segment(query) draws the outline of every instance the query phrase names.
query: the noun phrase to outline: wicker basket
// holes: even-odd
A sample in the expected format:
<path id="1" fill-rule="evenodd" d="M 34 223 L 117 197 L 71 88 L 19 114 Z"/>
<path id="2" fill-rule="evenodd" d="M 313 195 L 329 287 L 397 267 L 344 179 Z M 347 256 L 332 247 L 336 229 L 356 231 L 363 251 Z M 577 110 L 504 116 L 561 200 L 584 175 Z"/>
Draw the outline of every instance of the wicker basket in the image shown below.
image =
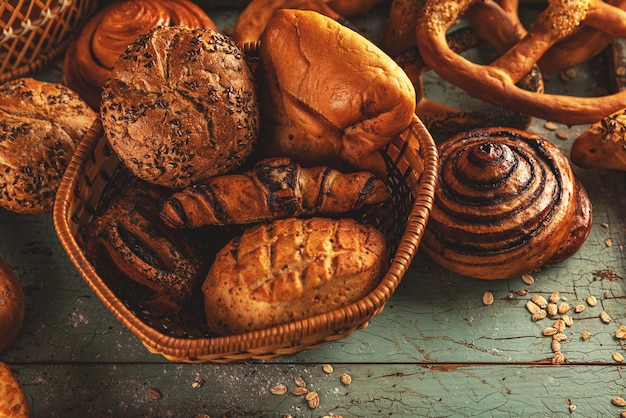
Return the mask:
<path id="1" fill-rule="evenodd" d="M 70 38 L 87 17 L 97 8 L 97 0 L 1 0 L 0 5 L 0 58 L 0 83 L 28 75 L 40 69 L 63 52 Z"/>
<path id="2" fill-rule="evenodd" d="M 58 189 L 54 210 L 54 224 L 61 243 L 80 274 L 115 317 L 140 339 L 150 352 L 160 354 L 171 361 L 194 362 L 227 362 L 253 359 L 262 360 L 290 354 L 346 337 L 354 331 L 367 325 L 369 320 L 381 312 L 388 298 L 392 295 L 414 257 L 428 218 L 433 199 L 437 166 L 437 153 L 435 143 L 421 121 L 416 116 L 409 129 L 381 151 L 388 167 L 387 183 L 393 195 L 388 206 L 378 211 L 370 211 L 363 214 L 363 221 L 376 224 L 388 237 L 393 249 L 388 270 L 377 287 L 363 299 L 335 311 L 264 330 L 237 335 L 221 337 L 209 335 L 203 318 L 191 317 L 167 318 L 136 305 L 133 301 L 121 300 L 85 256 L 77 242 L 78 230 L 87 223 L 119 193 L 131 176 L 109 146 L 100 121 L 96 121 L 77 149 Z"/>

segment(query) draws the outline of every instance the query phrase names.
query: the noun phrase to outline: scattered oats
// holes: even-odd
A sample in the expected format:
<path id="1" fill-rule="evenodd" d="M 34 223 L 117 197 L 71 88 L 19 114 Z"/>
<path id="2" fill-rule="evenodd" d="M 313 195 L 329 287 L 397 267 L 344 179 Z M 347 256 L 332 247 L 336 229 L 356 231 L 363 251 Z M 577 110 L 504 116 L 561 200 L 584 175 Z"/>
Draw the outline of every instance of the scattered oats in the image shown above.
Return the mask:
<path id="1" fill-rule="evenodd" d="M 610 316 L 606 311 L 602 311 L 600 314 L 600 318 L 604 323 L 608 323 L 612 322 L 612 318 Z"/>
<path id="2" fill-rule="evenodd" d="M 610 294 L 608 290 L 605 290 L 604 295 L 605 298 L 607 298 L 611 295 Z"/>
<path id="3" fill-rule="evenodd" d="M 157 389 L 152 388 L 148 390 L 148 395 L 150 398 L 151 399 L 158 400 L 162 398 L 162 395 L 158 389 Z"/>
<path id="4" fill-rule="evenodd" d="M 559 292 L 552 292 L 550 296 L 549 297 L 549 302 L 555 304 L 559 301 L 560 297 L 559 296 Z"/>
<path id="5" fill-rule="evenodd" d="M 606 247 L 611 247 L 613 243 L 612 244 L 612 239 L 610 238 L 608 238 L 604 240 Z"/>
<path id="6" fill-rule="evenodd" d="M 286 393 L 287 391 L 287 387 L 283 384 L 277 384 L 270 389 L 270 392 L 275 395 L 282 395 Z"/>
<path id="7" fill-rule="evenodd" d="M 311 391 L 313 392 L 309 392 L 305 397 L 305 400 L 308 402 L 309 408 L 314 409 L 318 407 L 319 407 L 319 403 L 320 401 L 319 396 L 317 392 Z"/>
<path id="8" fill-rule="evenodd" d="M 569 410 L 573 412 L 574 411 L 576 410 L 576 405 L 572 404 L 569 405 Z"/>
<path id="9" fill-rule="evenodd" d="M 625 410 L 620 413 L 620 418 L 626 418 L 626 410 Z"/>
<path id="10" fill-rule="evenodd" d="M 557 332 L 563 332 L 565 329 L 566 324 L 564 320 L 562 319 L 557 319 L 554 323 L 553 325 Z"/>
<path id="11" fill-rule="evenodd" d="M 618 66 L 615 70 L 615 74 L 618 76 L 622 76 L 626 75 L 626 67 L 620 66 Z"/>
<path id="12" fill-rule="evenodd" d="M 306 387 L 302 387 L 298 386 L 291 391 L 292 394 L 297 395 L 304 395 L 308 393 L 309 393 L 309 391 Z"/>
<path id="13" fill-rule="evenodd" d="M 564 302 L 560 303 L 559 303 L 557 307 L 557 312 L 560 314 L 564 314 L 568 312 L 570 308 L 569 304 Z"/>
<path id="14" fill-rule="evenodd" d="M 560 342 L 567 340 L 567 336 L 564 333 L 560 332 L 553 335 L 553 339 Z"/>
<path id="15" fill-rule="evenodd" d="M 562 315 L 562 319 L 564 323 L 567 327 L 571 327 L 573 324 L 573 319 L 568 315 Z"/>
<path id="16" fill-rule="evenodd" d="M 532 275 L 528 274 L 523 274 L 521 277 L 524 283 L 528 284 L 526 285 L 530 285 L 534 284 L 534 278 Z"/>
<path id="17" fill-rule="evenodd" d="M 536 312 L 531 315 L 531 320 L 534 322 L 541 320 L 547 317 L 547 314 L 545 310 L 542 309 Z"/>
<path id="18" fill-rule="evenodd" d="M 298 376 L 294 378 L 294 380 L 295 384 L 299 387 L 305 387 L 306 385 L 306 383 L 302 377 Z"/>
<path id="19" fill-rule="evenodd" d="M 528 290 L 524 289 L 521 289 L 517 291 L 518 295 L 523 296 L 527 295 L 528 294 Z"/>
<path id="20" fill-rule="evenodd" d="M 547 121 L 546 123 L 545 121 L 544 128 L 551 131 L 557 130 L 558 126 L 557 124 L 553 122 Z"/>
<path id="21" fill-rule="evenodd" d="M 626 400 L 620 397 L 613 397 L 611 401 L 614 405 L 619 406 L 621 407 L 626 406 Z"/>
<path id="22" fill-rule="evenodd" d="M 612 355 L 612 357 L 615 361 L 620 363 L 624 362 L 624 357 L 621 353 L 617 352 L 614 352 Z"/>
<path id="23" fill-rule="evenodd" d="M 556 365 L 559 364 L 563 364 L 565 361 L 563 354 L 560 352 L 556 352 L 552 360 L 552 364 Z"/>
<path id="24" fill-rule="evenodd" d="M 575 310 L 576 313 L 580 313 L 584 311 L 585 309 L 585 305 L 581 304 L 577 304 L 579 305 L 576 305 Z"/>
<path id="25" fill-rule="evenodd" d="M 576 77 L 576 71 L 573 69 L 567 69 L 569 70 L 562 71 L 559 75 L 559 76 L 562 81 L 567 82 L 571 81 L 572 79 Z"/>
<path id="26" fill-rule="evenodd" d="M 548 328 L 544 328 L 542 332 L 543 336 L 553 336 L 558 333 L 557 332 L 556 328 L 552 327 L 546 327 Z"/>
<path id="27" fill-rule="evenodd" d="M 546 308 L 548 303 L 544 297 L 540 295 L 536 295 L 532 297 L 531 301 L 541 308 Z"/>
<path id="28" fill-rule="evenodd" d="M 201 380 L 197 380 L 193 382 L 192 383 L 192 387 L 195 388 L 200 388 L 203 384 L 204 382 Z"/>
<path id="29" fill-rule="evenodd" d="M 285 413 L 283 416 L 283 418 L 293 418 L 293 416 L 289 413 Z"/>
<path id="30" fill-rule="evenodd" d="M 342 373 L 340 377 L 340 381 L 345 385 L 349 385 L 352 383 L 352 379 L 350 375 L 346 373 Z"/>
<path id="31" fill-rule="evenodd" d="M 582 332 L 580 335 L 580 339 L 584 340 L 588 340 L 590 338 L 591 334 L 588 332 Z"/>
<path id="32" fill-rule="evenodd" d="M 507 296 L 508 299 L 513 299 L 514 297 L 513 293 L 509 293 Z"/>
<path id="33" fill-rule="evenodd" d="M 323 367 L 324 372 L 327 372 L 325 373 L 329 374 L 333 373 L 334 369 L 333 368 L 330 364 L 323 364 L 322 369 Z"/>
<path id="34" fill-rule="evenodd" d="M 537 312 L 541 310 L 541 308 L 536 304 L 532 301 L 527 301 L 526 306 L 526 307 L 531 314 L 535 314 Z"/>
<path id="35" fill-rule="evenodd" d="M 561 346 L 560 342 L 556 340 L 552 340 L 551 345 L 551 347 L 552 351 L 556 353 L 561 351 Z"/>
<path id="36" fill-rule="evenodd" d="M 607 223 L 601 223 L 601 227 L 606 229 L 607 228 L 609 227 L 609 224 Z"/>
<path id="37" fill-rule="evenodd" d="M 597 300 L 593 295 L 589 295 L 588 297 L 587 295 L 586 301 L 589 306 L 594 307 L 597 305 Z"/>
<path id="38" fill-rule="evenodd" d="M 548 315 L 553 316 L 557 315 L 558 311 L 557 306 L 555 303 L 549 303 L 546 308 Z"/>
<path id="39" fill-rule="evenodd" d="M 494 298 L 493 294 L 489 291 L 485 291 L 483 295 L 482 300 L 484 305 L 489 305 L 493 304 L 494 300 Z"/>
<path id="40" fill-rule="evenodd" d="M 621 339 L 626 339 L 626 325 L 620 325 L 616 331 L 615 334 L 616 338 Z"/>

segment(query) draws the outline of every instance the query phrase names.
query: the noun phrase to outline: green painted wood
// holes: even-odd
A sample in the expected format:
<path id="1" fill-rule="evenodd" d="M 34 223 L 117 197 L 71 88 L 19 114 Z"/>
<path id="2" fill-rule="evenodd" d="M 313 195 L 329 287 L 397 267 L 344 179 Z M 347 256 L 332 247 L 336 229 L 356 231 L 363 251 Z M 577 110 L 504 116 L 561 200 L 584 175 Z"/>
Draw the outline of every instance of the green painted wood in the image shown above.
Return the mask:
<path id="1" fill-rule="evenodd" d="M 51 215 L 21 215 L 0 210 L 0 254 L 13 268 L 25 287 L 27 307 L 23 330 L 11 348 L 0 354 L 0 360 L 9 363 L 24 386 L 35 417 L 94 416 L 144 417 L 192 416 L 199 412 L 215 416 L 282 416 L 286 411 L 295 416 L 322 416 L 326 414 L 349 416 L 617 416 L 621 410 L 610 403 L 611 396 L 626 396 L 622 367 L 611 358 L 615 351 L 626 356 L 626 342 L 613 336 L 619 324 L 626 324 L 626 214 L 626 172 L 574 169 L 593 200 L 594 222 L 591 234 L 581 250 L 567 261 L 533 274 L 536 283 L 529 286 L 519 278 L 499 281 L 482 281 L 453 274 L 433 264 L 419 252 L 400 286 L 383 311 L 367 327 L 342 340 L 276 360 L 243 364 L 176 364 L 149 353 L 137 339 L 114 318 L 77 274 L 55 236 Z M 532 322 L 524 303 L 538 293 L 547 298 L 555 290 L 573 307 L 592 294 L 600 303 L 579 313 L 569 312 L 575 322 L 565 332 L 568 339 L 561 344 L 566 364 L 553 366 L 550 338 L 542 336 L 542 328 L 552 325 L 553 319 Z M 594 96 L 605 89 L 603 78 L 587 66 L 581 66 L 575 79 L 566 83 L 554 74 L 546 83 L 546 91 Z M 311 411 L 299 396 L 269 394 L 270 387 L 281 382 L 293 388 L 293 377 L 302 376 L 320 394 L 322 407 Z M 483 106 L 430 74 L 424 81 L 430 98 L 459 106 Z M 530 129 L 558 145 L 566 153 L 585 126 L 557 126 L 570 137 L 563 141 L 544 126 L 545 121 L 536 118 Z M 354 21 L 370 39 L 379 40 L 385 19 L 385 10 L 380 8 Z M 232 29 L 239 10 L 229 8 L 209 9 L 223 31 Z M 57 62 L 36 76 L 49 81 L 61 81 L 62 69 Z M 350 374 L 355 382 L 346 388 L 337 379 L 342 371 Z M 482 294 L 489 289 L 496 297 L 492 306 L 482 305 Z M 606 325 L 598 317 L 603 309 L 615 320 Z M 161 392 L 161 400 L 150 399 L 147 392 L 153 387 Z M 336 370 L 329 376 L 320 368 L 323 363 L 331 363 Z M 198 379 L 205 383 L 197 389 L 191 386 Z M 583 332 L 591 334 L 587 341 L 580 338 Z M 577 407 L 573 413 L 568 409 L 570 402 Z"/>

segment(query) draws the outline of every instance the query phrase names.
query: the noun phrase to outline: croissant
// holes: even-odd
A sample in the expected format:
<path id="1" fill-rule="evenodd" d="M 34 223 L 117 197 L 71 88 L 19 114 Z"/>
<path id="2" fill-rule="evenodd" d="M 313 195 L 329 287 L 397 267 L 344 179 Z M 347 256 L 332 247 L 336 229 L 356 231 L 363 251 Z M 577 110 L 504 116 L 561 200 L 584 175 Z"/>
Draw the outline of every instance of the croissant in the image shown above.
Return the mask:
<path id="1" fill-rule="evenodd" d="M 206 225 L 239 224 L 303 215 L 333 215 L 354 211 L 364 206 L 380 203 L 391 197 L 384 182 L 368 172 L 360 172 L 345 174 L 327 167 L 304 168 L 288 158 L 277 157 L 261 160 L 249 171 L 242 173 L 217 176 L 173 194 L 165 203 L 161 211 L 161 217 L 166 224 L 173 227 L 194 227 Z"/>
<path id="2" fill-rule="evenodd" d="M 99 109 L 102 88 L 113 65 L 129 44 L 156 26 L 169 26 L 182 25 L 192 28 L 209 28 L 217 31 L 217 27 L 211 18 L 196 4 L 187 0 L 125 0 L 112 3 L 99 11 L 91 17 L 74 41 L 67 48 L 64 60 L 64 76 L 66 84 L 75 91 L 94 109 Z"/>
<path id="3" fill-rule="evenodd" d="M 592 219 L 591 203 L 583 186 L 575 177 L 567 159 L 557 147 L 538 135 L 511 128 L 486 128 L 464 132 L 439 145 L 440 166 L 436 194 L 428 225 L 420 248 L 441 266 L 467 276 L 483 279 L 508 278 L 531 272 L 542 266 L 558 263 L 575 253 L 588 237 Z"/>
<path id="4" fill-rule="evenodd" d="M 570 157 L 573 163 L 582 168 L 605 168 L 626 171 L 626 109 L 622 109 L 593 124 L 574 140 L 571 150 Z"/>

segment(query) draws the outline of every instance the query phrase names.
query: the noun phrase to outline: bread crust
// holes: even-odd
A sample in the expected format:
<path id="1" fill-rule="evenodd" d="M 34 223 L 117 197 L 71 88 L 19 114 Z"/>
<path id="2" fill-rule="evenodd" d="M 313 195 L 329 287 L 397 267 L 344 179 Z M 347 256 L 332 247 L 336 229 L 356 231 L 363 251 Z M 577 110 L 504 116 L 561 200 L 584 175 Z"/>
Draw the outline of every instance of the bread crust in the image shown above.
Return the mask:
<path id="1" fill-rule="evenodd" d="M 0 361 L 0 417 L 23 418 L 28 418 L 30 415 L 30 410 L 24 393 L 19 383 L 9 367 L 6 363 Z"/>
<path id="2" fill-rule="evenodd" d="M 307 220 L 288 218 L 250 228 L 226 245 L 218 254 L 202 286 L 205 299 L 205 309 L 209 328 L 217 334 L 226 335 L 241 333 L 299 320 L 346 306 L 360 299 L 373 289 L 380 279 L 387 262 L 385 236 L 372 226 L 362 225 L 351 219 L 312 218 Z"/>
<path id="3" fill-rule="evenodd" d="M 269 156 L 288 156 L 305 166 L 327 165 L 340 170 L 365 170 L 381 175 L 385 173 L 378 151 L 409 126 L 415 111 L 415 90 L 409 78 L 393 60 L 364 37 L 327 17 L 315 12 L 283 9 L 273 15 L 261 40 L 259 68 L 256 74 L 259 86 L 263 123 L 262 141 L 258 147 Z"/>
<path id="4" fill-rule="evenodd" d="M 141 37 L 124 52 L 116 63 L 104 89 L 101 113 L 104 130 L 111 146 L 131 172 L 140 178 L 154 184 L 175 188 L 184 187 L 207 178 L 230 171 L 244 162 L 256 144 L 258 132 L 258 108 L 253 78 L 242 52 L 235 43 L 223 35 L 214 31 L 176 27 L 158 27 Z"/>
<path id="5" fill-rule="evenodd" d="M 12 344 L 21 330 L 25 314 L 25 299 L 23 289 L 20 282 L 9 265 L 5 260 L 0 259 L 0 353 Z"/>
<path id="6" fill-rule="evenodd" d="M 95 120 L 96 114 L 77 94 L 61 84 L 44 82 L 30 78 L 21 78 L 6 83 L 0 86 L 0 206 L 15 212 L 33 214 L 52 213 L 55 195 L 63 174 L 78 144 Z"/>

